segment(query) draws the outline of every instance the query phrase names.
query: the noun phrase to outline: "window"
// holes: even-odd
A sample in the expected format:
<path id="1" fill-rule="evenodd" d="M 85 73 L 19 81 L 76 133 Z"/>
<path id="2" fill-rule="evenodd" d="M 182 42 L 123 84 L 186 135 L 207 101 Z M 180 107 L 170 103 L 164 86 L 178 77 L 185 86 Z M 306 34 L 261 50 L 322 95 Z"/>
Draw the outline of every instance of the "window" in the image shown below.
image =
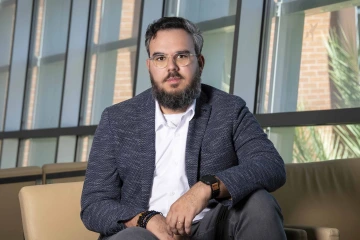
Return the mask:
<path id="1" fill-rule="evenodd" d="M 316 126 L 268 128 L 266 131 L 269 137 L 275 144 L 282 157 L 283 157 L 285 162 L 290 163 L 298 163 L 349 158 L 360 158 L 360 125 L 352 125 L 344 125 Z"/>
<path id="2" fill-rule="evenodd" d="M 57 142 L 57 138 L 34 138 L 32 139 L 25 139 L 20 141 L 19 154 L 19 159 L 17 167 L 34 166 L 38 166 L 40 167 L 45 164 L 54 163 L 55 161 L 55 155 Z"/>
<path id="3" fill-rule="evenodd" d="M 204 44 L 202 52 L 205 58 L 205 66 L 202 75 L 202 82 L 223 90 L 230 93 L 230 85 L 232 60 L 233 54 L 234 37 L 237 3 L 239 1 L 233 0 L 218 1 L 214 0 L 187 1 L 173 0 L 167 0 L 165 3 L 165 16 L 178 16 L 186 18 L 197 24 L 197 25 L 203 33 L 204 40 Z"/>
<path id="4" fill-rule="evenodd" d="M 57 163 L 70 162 L 74 162 L 75 158 L 76 140 L 76 136 L 60 136 L 58 140 L 57 154 L 56 161 Z"/>
<path id="5" fill-rule="evenodd" d="M 1 160 L 1 164 L 0 168 L 2 169 L 7 168 L 12 168 L 16 167 L 17 154 L 18 146 L 18 139 L 4 139 L 2 142 Z"/>
<path id="6" fill-rule="evenodd" d="M 19 166 L 41 166 L 46 163 L 63 162 L 86 161 L 91 147 L 92 136 L 100 119 L 101 113 L 105 107 L 133 97 L 133 86 L 142 0 L 93 0 L 78 1 L 38 0 L 30 1 L 0 0 L 0 137 L 1 143 L 0 168 L 7 168 Z M 4 132 L 4 117 L 7 117 Z M 19 13 L 15 21 L 15 10 Z M 12 43 L 16 50 L 12 52 Z M 14 69 L 19 69 L 20 75 Z"/>
<path id="7" fill-rule="evenodd" d="M 27 76 L 27 80 L 25 104 L 22 129 L 28 129 L 49 128 L 58 127 L 59 122 L 64 75 L 65 63 L 67 49 L 68 35 L 71 7 L 71 0 L 57 1 L 59 0 L 35 0 L 35 11 L 33 17 L 33 28 L 31 44 L 31 51 Z"/>
<path id="8" fill-rule="evenodd" d="M 289 2 L 285 1 L 277 3 L 278 17 L 273 16 L 270 20 L 267 55 L 265 60 L 267 64 L 263 70 L 260 98 L 259 113 L 268 113 L 336 109 L 360 107 L 360 85 L 358 45 L 358 7 L 348 7 L 344 5 L 333 6 L 328 8 L 322 7 L 322 11 L 308 10 L 303 12 L 290 9 L 297 1 Z M 324 11 L 329 8 L 334 11 Z"/>
<path id="9" fill-rule="evenodd" d="M 16 6 L 15 1 L 0 1 L 0 62 L 0 131 L 3 131 L 4 121 L 5 109 L 7 94 L 10 66 L 11 53 L 12 49 L 13 35 L 14 26 L 15 12 Z"/>
<path id="10" fill-rule="evenodd" d="M 95 0 L 92 6 L 92 27 L 90 33 L 89 49 L 87 56 L 85 83 L 83 91 L 83 95 L 80 125 L 93 125 L 99 123 L 102 111 L 107 107 L 111 105 L 128 99 L 133 96 L 133 84 L 139 27 L 140 9 L 141 0 L 125 0 L 121 1 L 113 0 Z"/>
<path id="11" fill-rule="evenodd" d="M 271 1 L 268 7 L 269 15 L 264 33 L 264 44 L 262 60 L 261 79 L 258 91 L 257 117 L 263 127 L 268 127 L 268 133 L 286 162 L 300 162 L 359 157 L 360 140 L 360 120 L 355 116 L 360 114 L 359 36 L 358 9 L 351 1 L 344 1 L 334 4 L 332 0 L 315 1 Z M 274 118 L 279 121 L 274 123 Z"/>

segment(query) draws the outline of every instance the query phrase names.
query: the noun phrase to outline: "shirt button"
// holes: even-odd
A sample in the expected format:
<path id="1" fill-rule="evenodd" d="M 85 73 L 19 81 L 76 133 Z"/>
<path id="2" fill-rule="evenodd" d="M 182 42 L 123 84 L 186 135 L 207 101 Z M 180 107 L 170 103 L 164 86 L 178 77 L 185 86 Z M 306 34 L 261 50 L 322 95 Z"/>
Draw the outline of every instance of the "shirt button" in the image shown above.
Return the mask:
<path id="1" fill-rule="evenodd" d="M 174 196 L 175 194 L 175 192 L 171 192 L 170 195 L 170 196 Z"/>

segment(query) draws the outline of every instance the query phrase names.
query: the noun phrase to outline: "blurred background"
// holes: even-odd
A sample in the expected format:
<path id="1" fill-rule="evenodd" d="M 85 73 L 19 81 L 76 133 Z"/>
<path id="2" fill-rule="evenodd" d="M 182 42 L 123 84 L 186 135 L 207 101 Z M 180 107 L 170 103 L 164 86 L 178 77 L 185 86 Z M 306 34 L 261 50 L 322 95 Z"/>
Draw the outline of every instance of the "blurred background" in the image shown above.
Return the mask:
<path id="1" fill-rule="evenodd" d="M 92 138 L 103 111 L 107 106 L 129 99 L 151 86 L 145 62 L 148 57 L 144 45 L 144 34 L 149 23 L 163 16 L 179 16 L 187 18 L 197 24 L 203 33 L 204 39 L 203 53 L 206 63 L 202 78 L 203 82 L 245 99 L 249 108 L 254 114 L 287 163 L 296 163 L 360 157 L 360 136 L 359 7 L 360 1 L 322 0 L 317 1 L 307 0 L 262 1 L 258 0 L 60 0 L 0 0 L 0 169 L 27 166 L 41 166 L 48 163 L 73 162 L 86 162 L 91 146 Z"/>

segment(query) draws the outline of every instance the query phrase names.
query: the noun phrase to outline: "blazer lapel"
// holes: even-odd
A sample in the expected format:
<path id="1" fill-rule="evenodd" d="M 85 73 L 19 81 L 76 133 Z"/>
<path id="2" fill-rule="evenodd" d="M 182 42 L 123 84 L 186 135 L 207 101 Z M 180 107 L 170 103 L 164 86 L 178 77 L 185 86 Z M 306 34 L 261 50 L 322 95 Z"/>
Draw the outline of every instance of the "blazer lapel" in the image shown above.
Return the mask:
<path id="1" fill-rule="evenodd" d="M 152 97 L 150 90 L 149 92 L 147 101 L 138 103 L 143 105 L 138 114 L 141 114 L 140 119 L 142 119 L 138 129 L 139 149 L 141 158 L 138 162 L 141 166 L 140 168 L 142 172 L 141 177 L 143 206 L 147 207 L 149 202 L 152 186 L 155 168 L 155 102 Z"/>
<path id="2" fill-rule="evenodd" d="M 186 171 L 190 188 L 197 182 L 199 177 L 198 172 L 200 156 L 200 151 L 202 142 L 207 125 L 210 116 L 211 110 L 211 105 L 207 104 L 207 97 L 203 92 L 198 100 L 197 99 L 196 105 L 195 114 L 193 118 L 189 123 L 189 127 L 187 137 L 186 150 L 185 157 Z"/>

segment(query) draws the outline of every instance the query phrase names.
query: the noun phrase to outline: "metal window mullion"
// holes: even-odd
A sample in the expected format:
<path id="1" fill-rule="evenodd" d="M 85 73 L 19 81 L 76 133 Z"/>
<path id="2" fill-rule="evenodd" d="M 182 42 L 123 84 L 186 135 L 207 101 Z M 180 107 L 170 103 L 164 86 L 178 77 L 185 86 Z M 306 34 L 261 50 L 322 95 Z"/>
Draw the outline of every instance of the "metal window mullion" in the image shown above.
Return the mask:
<path id="1" fill-rule="evenodd" d="M 139 15 L 140 15 L 139 19 L 139 23 L 137 36 L 136 55 L 135 59 L 135 63 L 134 70 L 135 68 L 134 75 L 133 84 L 132 95 L 135 96 L 136 90 L 137 81 L 137 77 L 138 71 L 137 70 L 139 66 L 139 60 L 141 44 L 142 44 L 141 39 L 142 39 L 141 36 L 142 30 L 141 28 L 143 21 L 144 4 L 145 0 L 144 0 L 141 1 L 140 11 Z"/>
<path id="2" fill-rule="evenodd" d="M 53 138 L 62 136 L 83 135 L 94 135 L 97 125 L 91 125 L 87 126 L 71 127 L 56 128 L 40 129 L 26 130 L 14 131 L 4 132 L 0 132 L 0 138 L 1 140 L 6 139 L 11 139 L 18 138 L 22 139 L 37 138 Z"/>
<path id="3" fill-rule="evenodd" d="M 88 28 L 86 36 L 85 56 L 83 72 L 83 77 L 81 87 L 81 91 L 78 122 L 78 126 L 83 125 L 85 125 L 83 121 L 86 116 L 85 112 L 86 110 L 86 100 L 88 88 L 88 79 L 90 75 L 89 67 L 90 68 L 91 67 L 93 52 L 93 39 L 94 31 L 96 16 L 96 10 L 97 0 L 91 0 L 90 2 L 88 20 Z M 96 75 L 96 67 L 95 70 L 94 74 Z M 101 26 L 101 19 L 100 21 L 100 28 Z"/>
<path id="4" fill-rule="evenodd" d="M 0 73 L 3 69 L 4 72 L 8 72 L 7 82 L 6 87 L 7 88 L 6 91 L 4 111 L 3 120 L 1 128 L 3 131 L 5 128 L 5 124 L 7 109 L 8 99 L 9 95 L 9 91 L 11 72 L 11 65 L 13 57 L 14 47 L 15 25 L 16 26 L 17 9 L 18 7 L 17 0 L 10 1 L 15 3 L 15 5 L 14 18 L 12 36 L 12 41 L 10 55 L 9 64 L 8 66 L 4 66 L 4 68 L 0 67 Z M 1 165 L 1 156 L 2 154 L 0 152 L 0 167 Z M 2 145 L 1 148 L 2 150 Z"/>
<path id="5" fill-rule="evenodd" d="M 66 60 L 64 76 L 63 93 L 59 127 L 70 127 L 77 126 L 80 113 L 79 113 L 81 98 L 81 91 L 84 74 L 85 57 L 88 26 L 89 15 L 89 11 L 79 11 L 79 9 L 90 9 L 90 0 L 82 1 L 84 0 L 73 0 L 71 7 L 71 20 L 69 24 L 68 41 L 66 57 Z"/>
<path id="6" fill-rule="evenodd" d="M 235 63 L 233 63 L 232 71 L 234 71 L 233 76 L 233 94 L 240 96 L 245 100 L 250 111 L 253 111 L 255 106 L 255 98 L 259 59 L 259 53 L 261 41 L 260 40 L 261 34 L 263 9 L 264 1 L 260 0 L 242 0 L 241 5 L 240 20 L 235 24 L 239 24 L 239 30 L 237 34 L 237 49 L 233 49 L 236 51 L 236 58 Z"/>
<path id="7" fill-rule="evenodd" d="M 264 99 L 266 91 L 267 72 L 268 72 L 267 68 L 269 61 L 268 56 L 269 58 L 270 43 L 271 35 L 272 19 L 275 15 L 275 3 L 271 1 L 264 0 L 264 5 L 262 22 L 263 22 L 260 47 L 259 58 L 258 73 L 256 86 L 255 99 L 255 105 L 254 114 L 260 113 L 264 112 L 264 108 L 263 104 L 261 104 Z M 276 38 L 273 39 L 276 41 Z"/>
<path id="8" fill-rule="evenodd" d="M 6 110 L 6 115 L 4 129 L 6 131 L 15 131 L 20 129 L 21 125 L 22 115 L 24 103 L 25 83 L 26 77 L 30 43 L 31 29 L 31 22 L 33 10 L 33 1 L 18 1 L 16 11 L 16 16 L 14 32 L 13 47 L 11 63 L 9 83 L 8 90 L 7 109 L 11 108 L 11 112 Z"/>
<path id="9" fill-rule="evenodd" d="M 239 38 L 240 22 L 241 16 L 241 12 L 243 0 L 238 0 L 237 2 L 237 6 L 235 19 L 234 23 L 235 23 L 234 37 L 233 46 L 233 51 L 231 64 L 230 77 L 230 82 L 229 93 L 232 94 L 234 93 L 234 87 L 236 68 L 237 56 L 238 56 L 237 52 L 238 48 Z"/>
<path id="10" fill-rule="evenodd" d="M 146 60 L 148 56 L 144 43 L 145 43 L 145 35 L 147 26 L 155 20 L 161 18 L 163 13 L 164 0 L 153 0 L 151 1 L 144 1 L 143 12 L 142 12 L 141 33 L 139 36 L 141 45 L 136 49 L 139 51 L 138 58 L 138 64 L 137 69 L 135 69 L 136 73 L 136 77 L 135 82 L 136 82 L 135 91 L 135 96 L 151 86 L 148 73 L 146 66 Z"/>
<path id="11" fill-rule="evenodd" d="M 75 0 L 71 0 L 70 2 L 69 15 L 68 24 L 67 39 L 65 51 L 63 75 L 62 87 L 61 92 L 60 104 L 59 113 L 58 125 L 59 129 L 61 126 L 61 122 L 63 110 L 63 103 L 65 92 L 65 86 L 67 70 L 68 56 L 69 46 L 70 38 L 70 34 L 72 19 L 73 11 L 73 5 Z M 57 163 L 58 154 L 60 137 L 59 135 L 56 139 L 55 153 L 54 158 L 54 163 Z"/>

